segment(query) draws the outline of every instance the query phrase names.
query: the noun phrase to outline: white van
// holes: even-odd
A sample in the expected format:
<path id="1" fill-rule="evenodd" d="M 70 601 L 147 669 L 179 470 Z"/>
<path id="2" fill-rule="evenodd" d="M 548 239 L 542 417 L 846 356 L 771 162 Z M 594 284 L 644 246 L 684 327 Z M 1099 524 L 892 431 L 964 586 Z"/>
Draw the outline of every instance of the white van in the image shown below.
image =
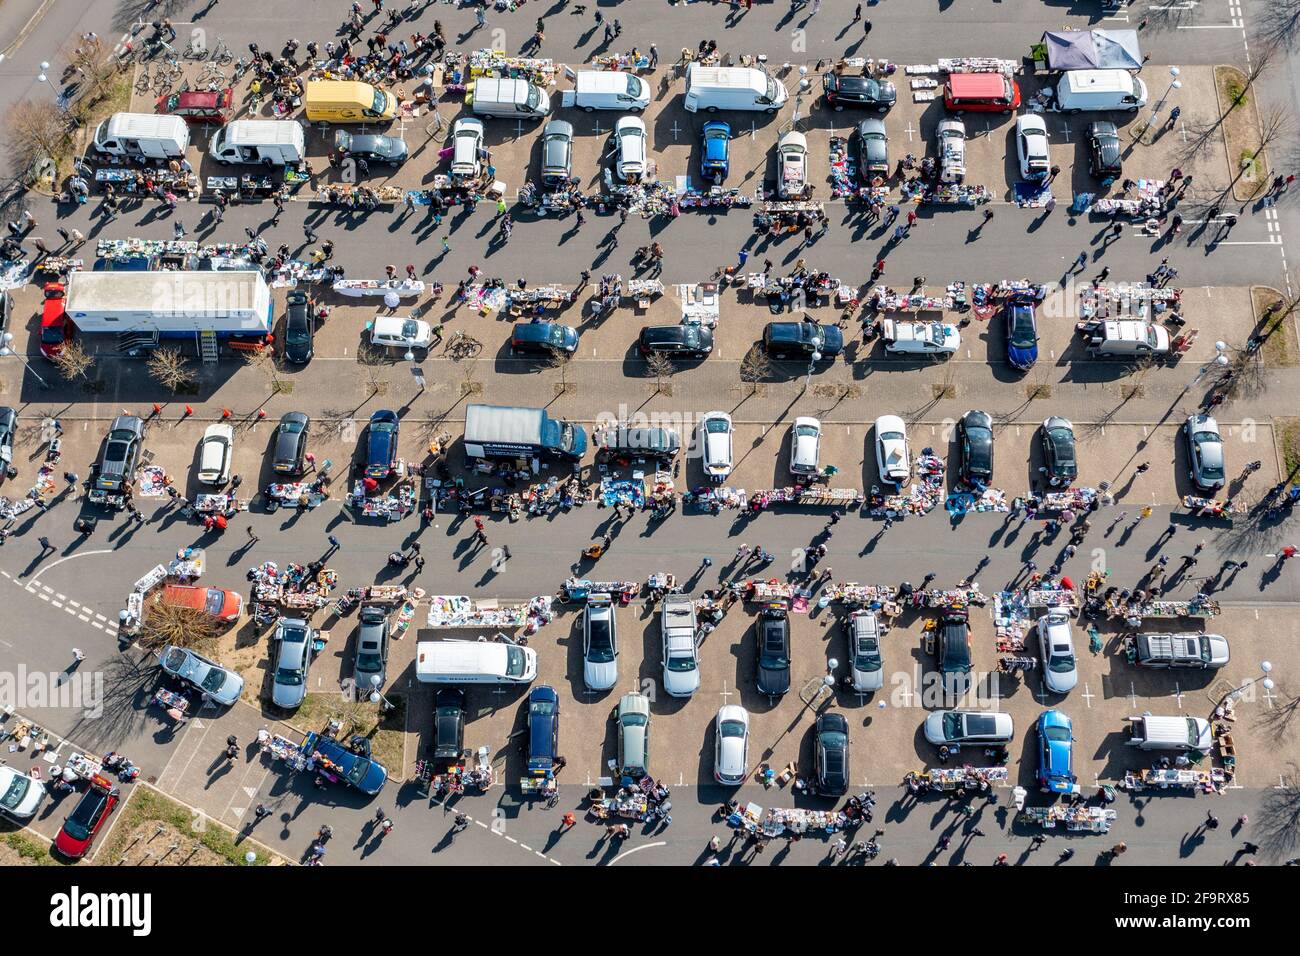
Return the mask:
<path id="1" fill-rule="evenodd" d="M 687 69 L 684 108 L 693 113 L 701 110 L 712 113 L 721 110 L 739 110 L 777 112 L 788 98 L 788 91 L 776 77 L 756 68 L 720 67 L 704 67 L 693 62 Z"/>
<path id="2" fill-rule="evenodd" d="M 482 77 L 473 81 L 466 100 L 476 114 L 503 117 L 541 118 L 549 114 L 551 107 L 549 95 L 542 89 L 522 79 Z"/>
<path id="3" fill-rule="evenodd" d="M 262 164 L 270 166 L 283 166 L 301 162 L 305 155 L 305 137 L 301 124 L 293 120 L 237 120 L 223 127 L 212 137 L 208 152 L 210 158 L 221 164 Z"/>
<path id="4" fill-rule="evenodd" d="M 534 649 L 503 642 L 445 640 L 441 641 L 422 641 L 417 644 L 416 675 L 419 682 L 441 684 L 527 684 L 535 679 L 537 672 L 537 655 Z"/>
<path id="5" fill-rule="evenodd" d="M 1055 107 L 1057 111 L 1075 114 L 1084 111 L 1119 111 L 1136 112 L 1147 103 L 1147 89 L 1142 79 L 1122 69 L 1100 69 L 1096 70 L 1071 70 L 1064 73 L 1056 88 Z"/>
<path id="6" fill-rule="evenodd" d="M 112 115 L 98 126 L 93 136 L 93 146 L 99 152 L 115 156 L 154 159 L 183 158 L 190 142 L 189 129 L 181 116 L 144 114 L 120 112 Z"/>
<path id="7" fill-rule="evenodd" d="M 0 766 L 0 813 L 20 824 L 25 824 L 35 816 L 47 795 L 45 784 L 9 766 Z"/>
<path id="8" fill-rule="evenodd" d="M 1127 744 L 1145 750 L 1165 750 L 1188 751 L 1195 750 L 1208 753 L 1212 745 L 1212 729 L 1210 723 L 1203 718 L 1187 716 L 1161 716 L 1144 715 L 1126 718 L 1129 722 Z"/>
<path id="9" fill-rule="evenodd" d="M 1110 320 L 1102 322 L 1098 334 L 1092 335 L 1088 341 L 1089 349 L 1094 356 L 1117 357 L 1123 358 L 1167 355 L 1170 350 L 1170 337 L 1167 329 L 1160 325 L 1140 320 Z"/>
<path id="10" fill-rule="evenodd" d="M 621 110 L 638 114 L 649 106 L 651 99 L 650 85 L 643 79 L 633 74 L 617 71 L 581 70 L 576 73 L 574 90 L 564 95 L 564 106 L 575 106 L 587 112 L 598 110 Z"/>

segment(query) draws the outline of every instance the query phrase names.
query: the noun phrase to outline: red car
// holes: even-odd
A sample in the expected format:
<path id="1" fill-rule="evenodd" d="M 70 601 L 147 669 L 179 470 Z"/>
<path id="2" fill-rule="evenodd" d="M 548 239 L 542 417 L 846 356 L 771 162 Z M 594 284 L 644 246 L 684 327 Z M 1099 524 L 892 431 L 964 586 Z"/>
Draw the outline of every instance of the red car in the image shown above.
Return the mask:
<path id="1" fill-rule="evenodd" d="M 233 93 L 231 87 L 220 90 L 193 90 L 173 93 L 159 97 L 156 103 L 156 111 L 161 114 L 181 116 L 187 123 L 201 123 L 210 122 L 225 123 L 229 121 L 232 115 Z"/>
<path id="2" fill-rule="evenodd" d="M 101 775 L 96 775 L 90 779 L 89 787 L 63 825 L 55 840 L 54 847 L 62 857 L 75 860 L 84 857 L 89 850 L 95 837 L 103 827 L 120 800 L 120 791 Z"/>
<path id="3" fill-rule="evenodd" d="M 61 352 L 64 346 L 73 337 L 74 327 L 67 315 L 64 306 L 65 289 L 62 283 L 47 283 L 44 288 L 45 297 L 42 311 L 40 333 L 40 349 L 43 356 L 51 360 Z"/>

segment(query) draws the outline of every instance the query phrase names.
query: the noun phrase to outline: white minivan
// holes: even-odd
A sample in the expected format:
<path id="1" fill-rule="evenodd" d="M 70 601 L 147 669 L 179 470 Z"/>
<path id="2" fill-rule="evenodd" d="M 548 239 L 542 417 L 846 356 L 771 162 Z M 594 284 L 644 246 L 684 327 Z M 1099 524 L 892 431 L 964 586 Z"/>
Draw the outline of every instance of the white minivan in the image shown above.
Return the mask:
<path id="1" fill-rule="evenodd" d="M 1145 714 L 1127 718 L 1129 723 L 1127 744 L 1145 750 L 1199 751 L 1206 754 L 1210 751 L 1213 740 L 1212 728 L 1209 722 L 1203 718 L 1188 716 L 1156 716 Z"/>
<path id="2" fill-rule="evenodd" d="M 729 110 L 777 112 L 788 99 L 788 91 L 778 79 L 765 71 L 754 68 L 732 67 L 706 67 L 693 63 L 687 68 L 684 107 L 688 112 Z"/>
<path id="3" fill-rule="evenodd" d="M 446 640 L 442 641 L 422 641 L 417 644 L 416 677 L 420 682 L 438 684 L 528 684 L 535 679 L 537 672 L 537 655 L 535 649 L 502 642 Z"/>
<path id="4" fill-rule="evenodd" d="M 377 316 L 371 324 L 371 344 L 377 347 L 428 348 L 432 341 L 432 326 L 427 322 L 407 317 L 389 316 Z"/>
<path id="5" fill-rule="evenodd" d="M 1136 112 L 1147 103 L 1147 89 L 1142 79 L 1122 69 L 1096 69 L 1092 70 L 1071 70 L 1064 73 L 1056 87 L 1055 107 L 1057 111 L 1075 114 L 1084 111 L 1119 111 Z"/>
<path id="6" fill-rule="evenodd" d="M 575 89 L 563 96 L 563 105 L 577 107 L 587 112 L 598 110 L 620 110 L 637 114 L 649 106 L 651 99 L 650 85 L 642 78 L 627 72 L 596 70 L 578 70 L 575 76 Z"/>
<path id="7" fill-rule="evenodd" d="M 190 143 L 189 129 L 181 116 L 118 112 L 106 119 L 96 128 L 93 138 L 93 146 L 97 151 L 108 155 L 144 159 L 182 159 Z"/>
<path id="8" fill-rule="evenodd" d="M 301 162 L 305 156 L 305 139 L 302 125 L 295 120 L 238 120 L 223 126 L 212 138 L 208 152 L 213 160 L 221 164 L 262 164 L 276 166 L 292 165 Z"/>

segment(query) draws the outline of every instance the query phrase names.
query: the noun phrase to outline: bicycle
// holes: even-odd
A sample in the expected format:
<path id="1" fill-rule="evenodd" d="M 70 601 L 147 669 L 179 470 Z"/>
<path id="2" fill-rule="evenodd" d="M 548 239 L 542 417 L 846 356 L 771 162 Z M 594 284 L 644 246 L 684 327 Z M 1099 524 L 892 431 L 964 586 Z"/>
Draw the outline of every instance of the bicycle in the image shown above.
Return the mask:
<path id="1" fill-rule="evenodd" d="M 142 66 L 140 73 L 137 77 L 134 84 L 134 88 L 137 93 L 144 94 L 149 92 L 152 84 L 152 79 L 150 75 L 148 63 Z"/>
<path id="2" fill-rule="evenodd" d="M 222 65 L 228 65 L 234 61 L 234 55 L 224 40 L 224 38 L 218 37 L 213 51 L 211 55 L 212 62 Z"/>
<path id="3" fill-rule="evenodd" d="M 181 54 L 185 59 L 196 60 L 207 60 L 209 52 L 198 35 L 194 35 L 191 39 L 189 44 Z"/>
<path id="4" fill-rule="evenodd" d="M 251 61 L 245 57 L 240 57 L 235 63 L 231 81 L 232 85 L 239 82 L 251 67 L 252 65 Z"/>
<path id="5" fill-rule="evenodd" d="M 471 357 L 478 354 L 482 348 L 482 343 L 470 336 L 463 329 L 455 331 L 444 347 L 444 354 L 455 360 Z"/>

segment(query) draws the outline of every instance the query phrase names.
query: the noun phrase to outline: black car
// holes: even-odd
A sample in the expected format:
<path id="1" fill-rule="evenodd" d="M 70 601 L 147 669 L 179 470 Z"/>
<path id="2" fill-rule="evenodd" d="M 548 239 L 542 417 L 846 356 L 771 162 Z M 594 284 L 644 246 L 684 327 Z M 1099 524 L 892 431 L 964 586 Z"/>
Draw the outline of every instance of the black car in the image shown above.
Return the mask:
<path id="1" fill-rule="evenodd" d="M 884 113 L 896 103 L 897 91 L 893 82 L 875 80 L 869 77 L 828 72 L 822 75 L 824 93 L 827 102 L 836 112 L 848 108 L 873 109 Z"/>
<path id="2" fill-rule="evenodd" d="M 0 406 L 0 474 L 7 474 L 11 466 L 14 440 L 16 431 L 17 413 L 12 407 Z"/>
<path id="3" fill-rule="evenodd" d="M 1078 475 L 1075 440 L 1072 423 L 1068 420 L 1058 416 L 1052 416 L 1044 421 L 1041 428 L 1040 435 L 1044 464 L 1040 470 L 1047 476 L 1050 486 L 1068 485 Z"/>
<path id="4" fill-rule="evenodd" d="M 395 411 L 381 409 L 372 414 L 367 431 L 365 477 L 379 480 L 389 477 L 395 469 L 398 457 L 399 417 Z"/>
<path id="5" fill-rule="evenodd" d="M 108 493 L 120 493 L 124 483 L 131 480 L 134 476 L 143 444 L 144 422 L 136 416 L 124 415 L 115 418 L 112 423 L 96 470 L 94 486 L 97 491 Z"/>
<path id="6" fill-rule="evenodd" d="M 815 353 L 819 353 L 822 360 L 833 359 L 843 351 L 843 333 L 837 326 L 822 325 L 806 320 L 801 322 L 771 322 L 765 327 L 762 340 L 764 350 L 775 358 L 786 359 L 809 359 Z"/>
<path id="7" fill-rule="evenodd" d="M 514 351 L 534 354 L 549 355 L 559 352 L 571 355 L 577 350 L 579 342 L 579 333 L 571 327 L 553 322 L 532 321 L 515 324 L 512 332 L 511 346 Z"/>
<path id="8" fill-rule="evenodd" d="M 819 794 L 829 796 L 838 796 L 846 793 L 849 785 L 849 723 L 843 715 L 838 713 L 824 713 L 817 717 L 814 728 L 814 752 L 816 787 Z"/>
<path id="9" fill-rule="evenodd" d="M 672 429 L 656 427 L 636 428 L 618 427 L 602 434 L 600 439 L 602 451 L 609 457 L 651 458 L 661 462 L 670 462 L 678 455 L 681 445 L 680 436 Z"/>
<path id="10" fill-rule="evenodd" d="M 940 618 L 938 628 L 938 663 L 940 672 L 945 676 L 969 674 L 972 668 L 971 653 L 971 641 L 968 617 L 964 611 L 949 611 Z"/>
<path id="11" fill-rule="evenodd" d="M 401 138 L 392 136 L 375 134 L 354 134 L 344 130 L 337 130 L 335 137 L 336 150 L 343 156 L 356 159 L 363 159 L 368 163 L 399 165 L 407 160 L 409 154 L 407 147 Z"/>
<path id="12" fill-rule="evenodd" d="M 464 750 L 464 736 L 466 720 L 466 697 L 462 690 L 455 688 L 442 688 L 435 694 L 434 709 L 434 729 L 433 752 L 434 760 L 456 760 Z"/>
<path id="13" fill-rule="evenodd" d="M 977 410 L 970 410 L 957 423 L 957 434 L 959 445 L 959 478 L 968 485 L 988 486 L 992 480 L 994 460 L 994 450 L 993 419 L 988 413 Z"/>
<path id="14" fill-rule="evenodd" d="M 784 608 L 766 608 L 760 613 L 755 629 L 758 643 L 757 686 L 759 692 L 766 695 L 782 695 L 790 688 L 790 640 L 788 616 Z"/>
<path id="15" fill-rule="evenodd" d="M 712 350 L 714 337 L 712 330 L 698 326 L 684 325 L 644 327 L 639 337 L 639 350 L 643 356 L 658 353 L 673 357 L 706 358 Z"/>
<path id="16" fill-rule="evenodd" d="M 0 291 L 0 335 L 8 330 L 11 320 L 13 305 L 12 298 L 9 292 L 5 291 Z"/>
<path id="17" fill-rule="evenodd" d="M 272 470 L 278 474 L 296 476 L 304 471 L 304 460 L 309 432 L 310 420 L 306 414 L 299 412 L 292 412 L 284 415 L 278 425 L 275 437 L 272 464 Z"/>
<path id="18" fill-rule="evenodd" d="M 305 291 L 293 290 L 287 296 L 284 355 L 285 360 L 294 364 L 307 364 L 314 354 L 314 343 L 315 311 L 314 304 Z"/>
<path id="19" fill-rule="evenodd" d="M 1123 149 L 1116 125 L 1108 121 L 1096 121 L 1089 125 L 1087 132 L 1088 171 L 1094 178 L 1114 180 L 1122 174 L 1122 158 Z"/>

